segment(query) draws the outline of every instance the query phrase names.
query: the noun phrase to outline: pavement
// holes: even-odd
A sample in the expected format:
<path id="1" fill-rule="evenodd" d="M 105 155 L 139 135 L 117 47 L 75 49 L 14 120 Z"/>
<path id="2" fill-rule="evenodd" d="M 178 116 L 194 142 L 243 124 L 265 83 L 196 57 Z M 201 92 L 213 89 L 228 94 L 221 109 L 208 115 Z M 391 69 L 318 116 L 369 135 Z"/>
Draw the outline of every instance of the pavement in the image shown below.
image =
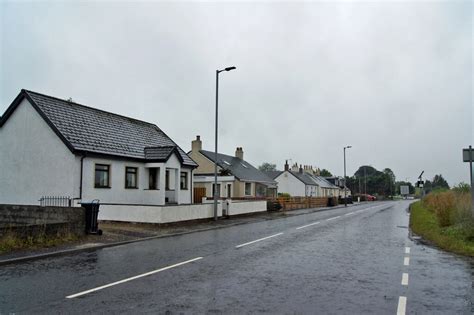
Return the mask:
<path id="1" fill-rule="evenodd" d="M 347 314 L 472 314 L 473 270 L 474 262 L 470 259 L 444 252 L 412 240 L 408 228 L 409 214 L 407 201 L 378 202 L 290 216 L 277 220 L 263 220 L 198 232 L 160 238 L 63 256 L 32 260 L 0 267 L 0 313 L 143 313 L 176 314 L 200 313 Z"/>

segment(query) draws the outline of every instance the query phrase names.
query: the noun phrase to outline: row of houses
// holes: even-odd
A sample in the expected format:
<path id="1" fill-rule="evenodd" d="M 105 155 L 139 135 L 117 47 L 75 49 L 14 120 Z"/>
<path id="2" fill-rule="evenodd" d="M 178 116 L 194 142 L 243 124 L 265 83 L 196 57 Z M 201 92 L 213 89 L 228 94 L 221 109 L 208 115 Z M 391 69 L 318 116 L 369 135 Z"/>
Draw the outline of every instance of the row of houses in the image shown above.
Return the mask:
<path id="1" fill-rule="evenodd" d="M 276 197 L 278 193 L 288 193 L 294 196 L 343 196 L 337 177 L 333 182 L 316 174 L 312 168 L 285 164 L 283 172 L 262 172 L 245 160 L 243 148 L 238 146 L 233 156 L 204 150 L 199 135 L 191 144 L 191 151 L 186 152 L 181 148 L 156 125 L 32 91 L 22 90 L 0 119 L 0 204 L 37 204 L 40 197 L 49 195 L 60 196 L 71 196 L 76 202 L 98 199 L 104 204 L 117 205 L 156 205 L 189 204 L 212 197 L 214 189 L 222 198 L 235 198 Z M 214 187 L 214 168 L 217 164 L 218 184 Z M 202 194 L 195 199 L 196 190 Z"/>

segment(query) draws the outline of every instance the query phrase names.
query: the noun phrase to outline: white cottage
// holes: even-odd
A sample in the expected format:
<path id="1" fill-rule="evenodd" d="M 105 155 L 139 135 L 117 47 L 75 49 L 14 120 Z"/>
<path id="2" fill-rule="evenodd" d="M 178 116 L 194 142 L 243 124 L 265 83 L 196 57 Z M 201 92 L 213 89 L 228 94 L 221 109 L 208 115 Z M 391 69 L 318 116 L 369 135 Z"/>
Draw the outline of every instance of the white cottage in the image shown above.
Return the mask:
<path id="1" fill-rule="evenodd" d="M 303 167 L 302 165 L 298 166 L 296 163 L 291 169 L 286 160 L 284 167 L 284 171 L 275 171 L 267 172 L 267 175 L 273 179 L 278 183 L 278 189 L 280 193 L 287 193 L 292 196 L 305 197 L 339 197 L 339 188 L 320 176 L 315 174 L 314 170 L 308 166 Z"/>
<path id="2" fill-rule="evenodd" d="M 41 196 L 71 196 L 76 202 L 99 199 L 102 204 L 137 205 L 190 204 L 193 199 L 193 171 L 198 165 L 156 125 L 104 111 L 65 100 L 26 90 L 22 90 L 0 119 L 0 204 L 37 204 Z"/>

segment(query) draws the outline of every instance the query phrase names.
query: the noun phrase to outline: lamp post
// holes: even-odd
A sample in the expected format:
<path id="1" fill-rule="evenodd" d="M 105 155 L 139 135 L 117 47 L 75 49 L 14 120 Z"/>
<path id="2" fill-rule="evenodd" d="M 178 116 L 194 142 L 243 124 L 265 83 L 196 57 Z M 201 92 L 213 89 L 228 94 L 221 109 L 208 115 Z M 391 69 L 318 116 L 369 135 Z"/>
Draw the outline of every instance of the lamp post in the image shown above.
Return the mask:
<path id="1" fill-rule="evenodd" d="M 221 70 L 216 70 L 216 96 L 215 119 L 215 152 L 214 161 L 215 165 L 214 172 L 214 189 L 213 193 L 214 201 L 214 220 L 217 221 L 217 197 L 218 199 L 217 190 L 217 164 L 218 160 L 217 156 L 218 152 L 218 92 L 219 74 L 220 72 L 227 71 L 235 70 L 237 68 L 233 66 L 232 67 L 228 67 Z"/>
<path id="2" fill-rule="evenodd" d="M 346 177 L 346 149 L 352 148 L 352 146 L 346 146 L 343 148 L 344 154 L 344 199 L 345 207 L 347 207 L 347 194 Z"/>

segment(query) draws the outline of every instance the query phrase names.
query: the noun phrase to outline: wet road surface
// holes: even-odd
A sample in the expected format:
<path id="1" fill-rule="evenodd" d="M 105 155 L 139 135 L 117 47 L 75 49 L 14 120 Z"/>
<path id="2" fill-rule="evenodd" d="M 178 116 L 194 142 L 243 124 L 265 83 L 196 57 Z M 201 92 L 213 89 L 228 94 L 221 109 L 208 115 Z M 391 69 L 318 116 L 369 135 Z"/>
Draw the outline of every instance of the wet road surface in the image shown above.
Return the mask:
<path id="1" fill-rule="evenodd" d="M 472 314 L 473 261 L 416 243 L 409 239 L 407 201 L 372 203 L 291 217 L 166 238 L 157 239 L 68 256 L 40 260 L 0 267 L 0 313 L 81 313 L 90 312 L 133 313 L 247 313 L 396 314 L 404 311 L 408 314 Z"/>

